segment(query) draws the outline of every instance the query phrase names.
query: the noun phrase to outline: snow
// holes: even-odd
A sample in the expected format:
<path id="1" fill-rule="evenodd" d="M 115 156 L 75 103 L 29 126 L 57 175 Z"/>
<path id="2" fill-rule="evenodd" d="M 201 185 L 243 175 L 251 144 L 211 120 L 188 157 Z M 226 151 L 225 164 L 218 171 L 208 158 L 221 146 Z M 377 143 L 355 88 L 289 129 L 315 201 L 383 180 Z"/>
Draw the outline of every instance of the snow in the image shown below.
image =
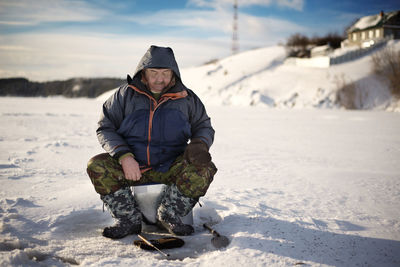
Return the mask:
<path id="1" fill-rule="evenodd" d="M 166 251 L 172 256 L 169 260 L 157 253 L 138 249 L 132 243 L 138 237 L 130 236 L 120 240 L 110 240 L 101 236 L 101 229 L 113 223 L 110 215 L 106 212 L 86 173 L 86 162 L 93 156 L 103 151 L 97 141 L 95 131 L 102 104 L 115 89 L 95 99 L 69 99 L 60 97 L 34 98 L 0 97 L 0 266 L 65 266 L 77 264 L 84 266 L 282 266 L 295 265 L 318 266 L 400 266 L 400 167 L 400 113 L 388 112 L 400 107 L 391 97 L 384 83 L 371 74 L 371 59 L 369 55 L 354 61 L 324 69 L 297 67 L 285 63 L 285 50 L 280 46 L 258 49 L 235 55 L 208 65 L 182 70 L 183 82 L 201 96 L 206 106 L 216 132 L 215 142 L 211 149 L 213 159 L 219 170 L 207 194 L 193 210 L 195 236 L 183 237 L 186 243 L 183 248 Z M 360 106 L 370 111 L 345 111 L 333 102 L 339 79 L 355 82 L 363 93 Z M 212 235 L 201 227 L 206 222 L 232 241 L 226 249 L 217 250 L 211 244 Z M 400 42 L 389 42 L 390 46 L 399 49 Z"/>
<path id="2" fill-rule="evenodd" d="M 211 151 L 219 170 L 206 196 L 200 200 L 204 207 L 196 206 L 194 212 L 195 237 L 183 237 L 187 244 L 182 248 L 168 251 L 172 259 L 168 260 L 155 252 L 142 251 L 132 245 L 135 235 L 116 241 L 101 237 L 101 229 L 113 222 L 108 213 L 102 211 L 102 204 L 85 172 L 85 166 L 90 156 L 103 152 L 96 140 L 95 129 L 102 102 L 98 100 L 53 98 L 0 98 L 0 234 L 0 266 L 63 266 L 75 263 L 85 266 L 216 266 L 226 265 L 273 266 L 304 264 L 311 266 L 353 266 L 357 265 L 396 266 L 400 264 L 400 182 L 398 160 L 400 156 L 400 118 L 398 113 L 375 111 L 350 111 L 321 109 L 270 109 L 261 107 L 207 106 L 216 132 L 216 139 Z M 210 243 L 211 235 L 200 227 L 205 222 L 211 222 L 214 228 L 232 241 L 226 249 L 215 250 Z"/>
<path id="3" fill-rule="evenodd" d="M 344 55 L 360 49 L 359 46 L 354 46 L 348 45 L 350 46 L 346 46 L 339 48 L 341 49 L 334 49 L 330 55 L 335 57 Z"/>
<path id="4" fill-rule="evenodd" d="M 382 19 L 381 15 L 379 14 L 375 15 L 373 15 L 360 18 L 349 30 L 349 32 L 351 32 L 357 30 L 361 30 L 372 27 L 376 26 Z"/>
<path id="5" fill-rule="evenodd" d="M 386 21 L 391 20 L 389 19 L 397 14 L 397 11 L 393 11 L 395 12 L 388 12 L 383 16 L 387 16 L 386 17 L 382 17 L 381 14 L 377 14 L 363 17 L 358 20 L 351 28 L 349 28 L 348 32 L 354 32 L 352 31 L 363 30 L 369 28 L 374 27 L 380 22 L 383 20 Z"/>

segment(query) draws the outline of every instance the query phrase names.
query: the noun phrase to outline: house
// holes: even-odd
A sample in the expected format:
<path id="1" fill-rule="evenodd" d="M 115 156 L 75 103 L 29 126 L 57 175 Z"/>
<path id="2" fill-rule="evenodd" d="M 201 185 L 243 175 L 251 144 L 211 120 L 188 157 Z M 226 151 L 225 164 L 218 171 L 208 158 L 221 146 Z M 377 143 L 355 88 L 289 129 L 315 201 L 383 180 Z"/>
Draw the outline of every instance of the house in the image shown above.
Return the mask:
<path id="1" fill-rule="evenodd" d="M 347 31 L 348 36 L 347 45 L 357 45 L 361 47 L 368 47 L 383 39 L 389 38 L 396 39 L 400 39 L 400 10 L 395 11 L 386 13 L 382 11 L 378 14 L 364 17 L 360 18 L 355 24 L 350 27 Z"/>

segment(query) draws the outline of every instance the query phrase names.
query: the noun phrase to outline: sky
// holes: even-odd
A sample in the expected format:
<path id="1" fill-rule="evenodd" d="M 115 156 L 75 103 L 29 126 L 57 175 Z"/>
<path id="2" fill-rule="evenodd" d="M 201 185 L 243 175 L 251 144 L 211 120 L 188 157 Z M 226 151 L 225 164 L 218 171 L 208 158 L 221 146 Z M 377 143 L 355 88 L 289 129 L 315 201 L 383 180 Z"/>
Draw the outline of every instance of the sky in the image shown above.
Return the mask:
<path id="1" fill-rule="evenodd" d="M 185 68 L 200 65 L 211 60 L 223 58 L 231 54 L 233 19 L 233 0 L 158 0 L 154 1 L 142 0 L 5 0 L 0 0 L 0 78 L 13 77 L 24 77 L 36 81 L 60 80 L 76 77 L 111 77 L 122 78 L 134 72 L 138 62 L 150 45 L 168 46 L 173 49 L 180 68 Z M 347 1 L 335 0 L 238 0 L 238 43 L 240 51 L 285 43 L 290 34 L 300 33 L 310 37 L 330 33 L 343 33 L 356 19 L 384 11 L 400 10 L 400 0 L 351 0 Z"/>

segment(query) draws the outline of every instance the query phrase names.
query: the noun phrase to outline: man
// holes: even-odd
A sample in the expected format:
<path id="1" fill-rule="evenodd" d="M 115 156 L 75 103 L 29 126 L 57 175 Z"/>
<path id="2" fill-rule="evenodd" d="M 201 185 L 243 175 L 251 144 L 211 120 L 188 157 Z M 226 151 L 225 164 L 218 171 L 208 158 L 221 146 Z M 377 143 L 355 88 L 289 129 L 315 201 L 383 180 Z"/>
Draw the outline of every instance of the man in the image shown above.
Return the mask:
<path id="1" fill-rule="evenodd" d="M 174 235 L 191 235 L 194 231 L 193 226 L 182 223 L 181 218 L 189 213 L 198 201 L 199 197 L 204 196 L 217 170 L 208 151 L 214 140 L 214 131 L 203 104 L 194 92 L 184 86 L 172 49 L 163 47 L 151 46 L 140 61 L 132 79 L 128 74 L 128 83 L 120 87 L 104 104 L 97 131 L 99 141 L 106 152 L 89 159 L 87 171 L 96 191 L 116 221 L 113 226 L 106 227 L 103 231 L 103 236 L 115 239 L 122 238 L 130 234 L 137 234 L 141 232 L 142 215 L 129 187 L 149 183 L 160 183 L 168 185 L 160 199 L 156 216 L 159 224 Z"/>

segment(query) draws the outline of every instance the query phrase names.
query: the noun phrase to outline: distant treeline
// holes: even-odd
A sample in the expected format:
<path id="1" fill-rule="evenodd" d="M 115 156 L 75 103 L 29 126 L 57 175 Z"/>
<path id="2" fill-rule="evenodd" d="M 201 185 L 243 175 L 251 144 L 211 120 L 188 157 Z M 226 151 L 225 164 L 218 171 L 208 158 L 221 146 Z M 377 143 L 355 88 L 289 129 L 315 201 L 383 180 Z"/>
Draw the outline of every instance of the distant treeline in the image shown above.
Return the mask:
<path id="1" fill-rule="evenodd" d="M 345 36 L 334 33 L 329 33 L 323 37 L 317 36 L 310 38 L 302 34 L 297 33 L 292 35 L 287 39 L 286 46 L 288 56 L 293 57 L 310 57 L 310 52 L 311 48 L 318 46 L 327 45 L 334 49 L 341 47 L 341 43 L 345 38 Z"/>
<path id="2" fill-rule="evenodd" d="M 93 98 L 98 96 L 105 92 L 118 87 L 123 84 L 126 80 L 113 78 L 75 78 L 63 81 L 37 82 L 30 81 L 25 78 L 7 78 L 3 79 L 0 79 L 0 96 L 25 96 L 29 97 L 44 96 L 54 96 L 59 95 L 67 97 L 86 97 Z"/>

